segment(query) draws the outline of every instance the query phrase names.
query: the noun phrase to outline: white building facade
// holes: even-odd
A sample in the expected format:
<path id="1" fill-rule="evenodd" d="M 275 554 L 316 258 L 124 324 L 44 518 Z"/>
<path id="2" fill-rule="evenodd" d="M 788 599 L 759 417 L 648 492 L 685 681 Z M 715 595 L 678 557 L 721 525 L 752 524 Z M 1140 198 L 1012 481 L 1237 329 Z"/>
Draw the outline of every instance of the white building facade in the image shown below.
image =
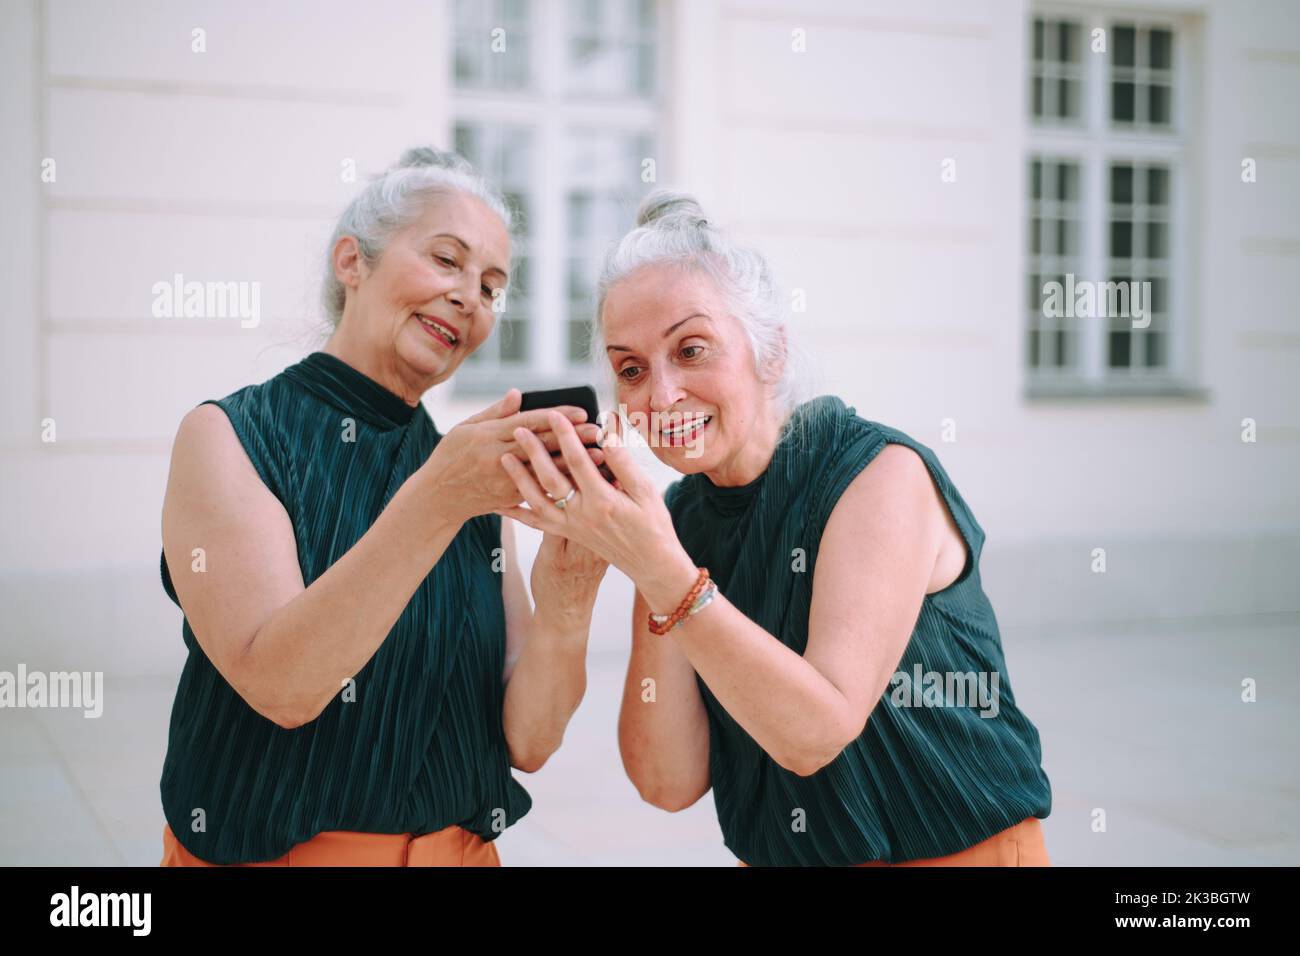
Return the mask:
<path id="1" fill-rule="evenodd" d="M 47 666 L 163 671 L 180 662 L 179 617 L 158 583 L 159 520 L 172 436 L 188 408 L 274 374 L 323 342 L 319 291 L 330 227 L 359 182 L 420 143 L 463 149 L 499 179 L 526 212 L 521 286 L 484 352 L 426 400 L 443 431 L 508 388 L 597 380 L 582 363 L 592 270 L 604 243 L 627 226 L 638 197 L 655 184 L 691 189 L 723 225 L 763 248 L 792 297 L 794 330 L 819 366 L 819 388 L 934 447 L 986 531 L 985 581 L 1003 620 L 1030 626 L 1204 616 L 1295 615 L 1300 533 L 1300 10 L 1288 0 L 1041 4 L 1021 0 L 557 2 L 195 3 L 28 0 L 5 5 L 2 39 L 4 253 L 10 306 L 4 319 L 0 592 L 12 609 L 5 649 Z M 1148 326 L 1120 317 L 1045 317 L 1037 297 L 1046 282 L 1062 278 L 1152 283 Z M 257 289 L 257 316 L 157 314 L 158 285 L 194 281 Z M 627 581 L 610 577 L 597 646 L 626 645 Z"/>

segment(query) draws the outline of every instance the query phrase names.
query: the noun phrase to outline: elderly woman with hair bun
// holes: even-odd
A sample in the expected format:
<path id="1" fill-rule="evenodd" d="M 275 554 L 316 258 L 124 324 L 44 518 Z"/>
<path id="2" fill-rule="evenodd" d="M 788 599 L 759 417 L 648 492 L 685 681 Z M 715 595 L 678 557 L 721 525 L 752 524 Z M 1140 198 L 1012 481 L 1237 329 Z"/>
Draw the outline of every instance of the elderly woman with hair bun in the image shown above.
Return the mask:
<path id="1" fill-rule="evenodd" d="M 532 571 L 533 610 L 514 556 L 514 536 L 495 513 L 522 500 L 498 458 L 527 455 L 515 434 L 526 430 L 536 447 L 559 449 L 548 411 L 521 412 L 518 390 L 442 434 L 420 401 L 427 389 L 447 380 L 493 329 L 495 300 L 508 286 L 512 213 L 499 192 L 456 155 L 416 148 L 365 187 L 342 214 L 329 247 L 325 302 L 334 328 L 323 348 L 271 378 L 188 411 L 176 435 L 162 516 L 161 580 L 182 612 L 187 656 L 173 706 L 160 792 L 165 816 L 163 865 L 500 865 L 493 840 L 529 810 L 531 800 L 510 769 L 536 770 L 557 747 L 585 686 L 584 662 L 591 609 L 607 563 L 592 552 L 557 535 L 545 536 Z M 581 409 L 565 406 L 566 437 L 594 444 L 598 430 Z M 588 465 L 602 462 L 602 451 L 590 448 Z"/>
<path id="2" fill-rule="evenodd" d="M 568 469 L 553 468 L 545 444 L 521 428 L 514 432 L 532 467 L 504 454 L 501 461 L 527 503 L 500 512 L 584 546 L 626 573 L 635 584 L 630 660 L 618 729 L 625 770 L 644 799 L 671 812 L 687 808 L 711 788 L 725 843 L 744 865 L 1049 865 L 1040 823 L 1052 803 L 1037 730 L 1014 701 L 993 609 L 981 586 L 978 561 L 985 534 L 932 451 L 897 429 L 864 419 L 832 394 L 802 401 L 798 356 L 764 258 L 713 227 L 692 197 L 660 190 L 643 201 L 635 227 L 609 252 L 600 278 L 594 337 L 598 359 L 613 373 L 615 399 L 660 460 L 683 475 L 661 497 L 626 449 L 624 424 L 614 416 L 603 444 L 612 486 L 585 457 L 580 435 L 556 414 L 551 419 Z"/>

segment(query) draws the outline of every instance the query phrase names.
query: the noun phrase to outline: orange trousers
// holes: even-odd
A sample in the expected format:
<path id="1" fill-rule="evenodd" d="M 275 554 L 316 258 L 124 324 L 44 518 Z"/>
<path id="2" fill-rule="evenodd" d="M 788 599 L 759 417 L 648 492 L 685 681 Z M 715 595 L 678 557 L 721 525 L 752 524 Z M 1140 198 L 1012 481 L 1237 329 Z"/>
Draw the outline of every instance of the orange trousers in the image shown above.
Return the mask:
<path id="1" fill-rule="evenodd" d="M 494 844 L 463 828 L 453 825 L 439 831 L 412 838 L 411 834 L 381 834 L 350 831 L 326 831 L 293 847 L 283 856 L 274 860 L 233 865 L 240 866 L 363 866 L 426 866 L 431 867 L 502 866 Z M 165 823 L 163 834 L 163 855 L 160 866 L 217 866 L 198 858 L 183 847 Z"/>
<path id="2" fill-rule="evenodd" d="M 856 864 L 861 867 L 890 866 L 968 866 L 985 867 L 992 866 L 1025 867 L 1050 866 L 1039 818 L 1031 817 L 959 852 L 942 857 L 912 860 L 891 865 L 879 860 Z M 739 861 L 739 866 L 749 866 L 743 861 Z"/>

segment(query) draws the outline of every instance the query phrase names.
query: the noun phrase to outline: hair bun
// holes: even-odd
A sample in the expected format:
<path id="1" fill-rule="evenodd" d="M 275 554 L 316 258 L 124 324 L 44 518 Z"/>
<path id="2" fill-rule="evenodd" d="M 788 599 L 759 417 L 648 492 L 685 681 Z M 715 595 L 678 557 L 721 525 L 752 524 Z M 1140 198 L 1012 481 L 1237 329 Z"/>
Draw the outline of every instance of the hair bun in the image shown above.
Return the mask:
<path id="1" fill-rule="evenodd" d="M 636 226 L 644 226 L 663 221 L 675 225 L 687 225 L 698 228 L 709 228 L 711 225 L 698 201 L 691 194 L 681 191 L 664 188 L 654 191 L 645 197 L 638 208 L 636 220 Z"/>

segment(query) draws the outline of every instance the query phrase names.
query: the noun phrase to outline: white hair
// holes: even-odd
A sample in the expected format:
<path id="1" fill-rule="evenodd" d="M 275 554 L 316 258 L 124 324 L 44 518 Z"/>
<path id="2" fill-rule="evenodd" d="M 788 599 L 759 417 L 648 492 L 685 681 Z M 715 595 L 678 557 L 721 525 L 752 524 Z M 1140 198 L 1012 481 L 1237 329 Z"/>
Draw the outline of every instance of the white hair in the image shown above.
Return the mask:
<path id="1" fill-rule="evenodd" d="M 373 266 L 379 259 L 394 233 L 418 221 L 430 196 L 458 191 L 479 199 L 500 217 L 508 232 L 513 233 L 516 225 L 515 214 L 503 195 L 471 164 L 458 154 L 425 147 L 407 149 L 396 165 L 376 177 L 351 201 L 338 220 L 326 250 L 326 269 L 322 292 L 322 301 L 331 325 L 337 329 L 346 299 L 346 289 L 334 274 L 333 251 L 338 240 L 347 234 L 356 237 L 360 254 L 367 264 Z"/>
<path id="2" fill-rule="evenodd" d="M 667 265 L 702 272 L 712 279 L 732 315 L 739 321 L 751 345 L 756 369 L 769 388 L 784 425 L 789 423 L 790 414 L 811 392 L 811 368 L 808 358 L 791 336 L 788 299 L 775 283 L 765 258 L 755 249 L 731 240 L 708 220 L 696 199 L 688 193 L 660 188 L 646 196 L 637 211 L 636 226 L 609 249 L 596 284 L 597 304 L 590 338 L 592 363 L 604 368 L 613 387 L 613 375 L 604 352 L 603 307 L 612 288 L 646 266 Z M 774 379 L 768 371 L 779 366 L 781 372 Z"/>

